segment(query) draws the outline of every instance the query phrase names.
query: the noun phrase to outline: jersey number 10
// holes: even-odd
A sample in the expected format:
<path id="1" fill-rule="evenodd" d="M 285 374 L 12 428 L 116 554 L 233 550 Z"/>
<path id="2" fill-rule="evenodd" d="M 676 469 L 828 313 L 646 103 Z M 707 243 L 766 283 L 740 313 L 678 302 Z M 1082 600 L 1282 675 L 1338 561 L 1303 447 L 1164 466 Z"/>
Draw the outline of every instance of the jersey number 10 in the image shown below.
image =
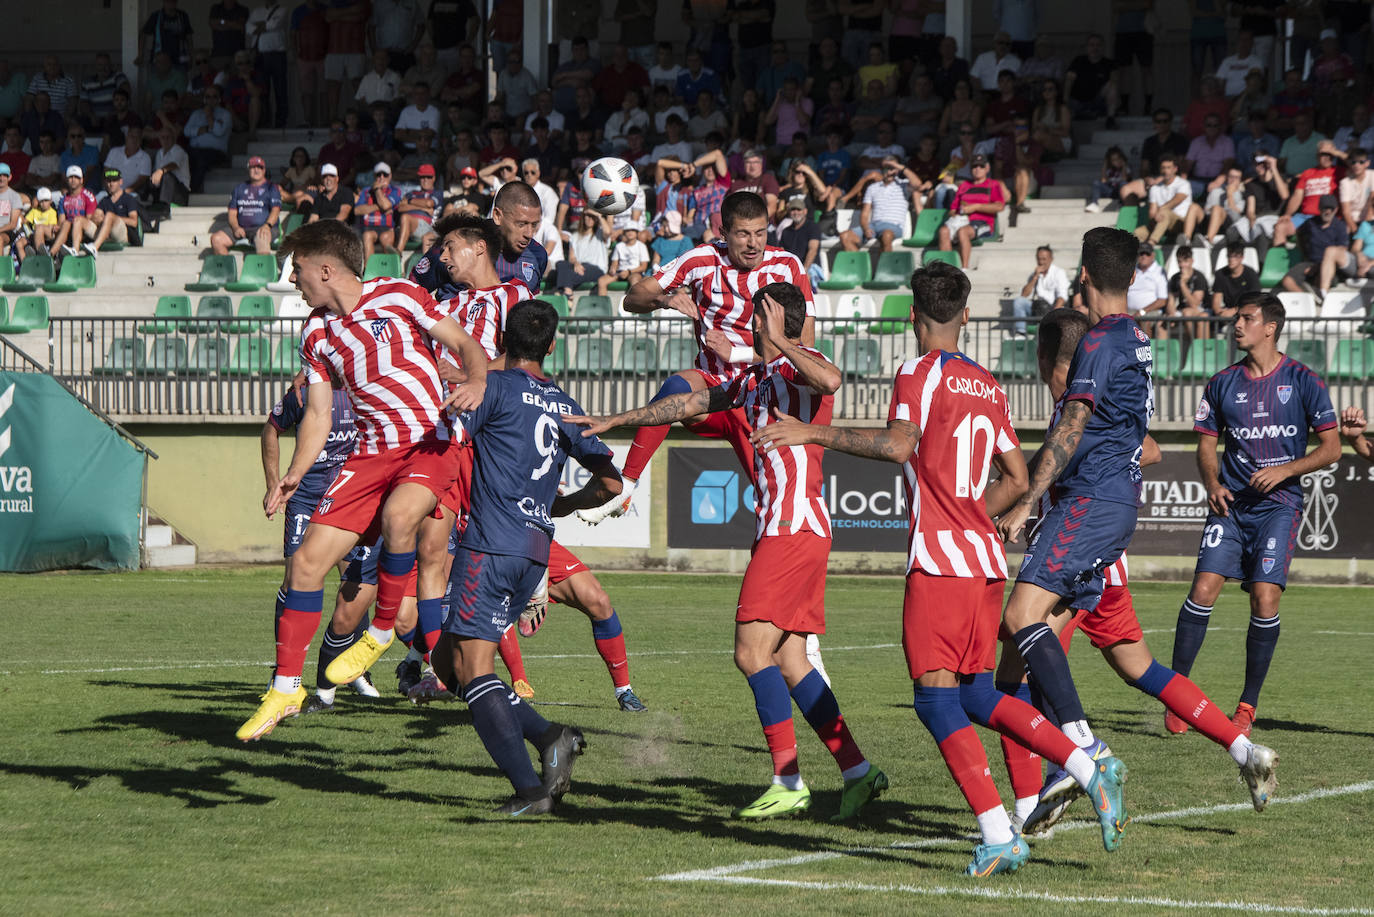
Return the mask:
<path id="1" fill-rule="evenodd" d="M 989 471 L 995 436 L 991 419 L 985 415 L 966 414 L 954 430 L 955 452 L 955 497 L 980 499 L 988 483 Z M 975 458 L 975 451 L 981 444 L 979 455 Z M 978 476 L 975 481 L 972 475 L 976 472 Z"/>

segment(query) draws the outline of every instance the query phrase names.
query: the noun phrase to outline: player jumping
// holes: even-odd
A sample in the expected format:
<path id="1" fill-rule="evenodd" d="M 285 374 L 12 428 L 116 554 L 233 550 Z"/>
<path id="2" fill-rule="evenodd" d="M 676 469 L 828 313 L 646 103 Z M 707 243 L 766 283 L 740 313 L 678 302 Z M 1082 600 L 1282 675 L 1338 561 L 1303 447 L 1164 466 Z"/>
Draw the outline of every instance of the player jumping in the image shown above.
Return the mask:
<path id="1" fill-rule="evenodd" d="M 543 219 L 539 197 L 532 187 L 523 181 L 517 180 L 503 184 L 493 201 L 491 218 L 500 231 L 502 242 L 496 261 L 497 274 L 502 282 L 514 280 L 526 285 L 532 294 L 537 294 L 548 263 L 548 251 L 534 238 Z M 410 280 L 429 290 L 440 301 L 450 298 L 463 289 L 463 283 L 452 277 L 442 261 L 443 236 L 435 229 L 440 241 L 415 264 L 409 275 Z"/>
<path id="2" fill-rule="evenodd" d="M 986 755 L 972 722 L 1012 736 L 1066 767 L 1097 803 L 1106 850 L 1115 850 L 1126 815 L 1120 787 L 1126 769 L 1114 757 L 1095 762 L 1027 703 L 997 691 L 993 684 L 997 629 L 1007 568 L 1001 542 L 989 516 L 1009 508 L 1026 487 L 1027 472 L 1010 419 L 1005 393 L 989 373 L 957 349 L 962 327 L 967 321 L 968 277 L 957 268 L 938 262 L 913 273 L 913 321 L 921 358 L 905 362 L 897 373 L 886 429 L 858 429 L 796 423 L 784 418 L 753 433 L 761 464 L 800 444 L 814 443 L 858 456 L 902 463 L 910 518 L 907 577 L 902 619 L 903 645 L 913 683 L 915 712 L 934 738 L 954 779 L 977 818 L 982 838 L 966 871 L 979 877 L 1016 870 L 1028 860 L 1028 847 L 1013 826 L 990 775 Z M 1002 475 L 989 484 L 990 464 L 996 464 Z"/>

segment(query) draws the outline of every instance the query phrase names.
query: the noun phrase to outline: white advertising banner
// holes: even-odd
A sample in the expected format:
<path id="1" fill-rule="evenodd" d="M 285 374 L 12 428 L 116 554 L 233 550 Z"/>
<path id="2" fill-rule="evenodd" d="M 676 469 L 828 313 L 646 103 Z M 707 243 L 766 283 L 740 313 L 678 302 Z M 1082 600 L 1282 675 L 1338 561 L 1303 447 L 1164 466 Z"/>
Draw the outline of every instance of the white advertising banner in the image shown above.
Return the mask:
<path id="1" fill-rule="evenodd" d="M 651 464 L 645 471 L 639 482 L 629 510 L 620 517 L 608 519 L 596 526 L 587 525 L 572 515 L 555 519 L 556 539 L 565 546 L 622 547 L 649 549 L 651 535 L 650 518 L 653 497 Z M 565 492 L 572 492 L 585 486 L 590 476 L 580 465 L 570 459 L 564 466 L 561 488 Z"/>

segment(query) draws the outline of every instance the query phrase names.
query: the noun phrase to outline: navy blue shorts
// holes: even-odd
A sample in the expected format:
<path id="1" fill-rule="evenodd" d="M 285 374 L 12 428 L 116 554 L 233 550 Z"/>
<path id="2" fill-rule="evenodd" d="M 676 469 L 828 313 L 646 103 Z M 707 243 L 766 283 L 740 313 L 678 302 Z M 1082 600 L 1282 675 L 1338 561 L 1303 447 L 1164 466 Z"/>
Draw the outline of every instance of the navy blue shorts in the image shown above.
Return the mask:
<path id="1" fill-rule="evenodd" d="M 1102 571 L 1120 557 L 1134 533 L 1137 515 L 1136 506 L 1085 497 L 1074 497 L 1060 500 L 1043 518 L 1032 535 L 1016 581 L 1031 583 L 1062 597 L 1071 609 L 1095 610 L 1103 589 Z"/>
<path id="2" fill-rule="evenodd" d="M 546 567 L 526 557 L 483 553 L 464 547 L 460 543 L 453 563 L 450 578 L 450 610 L 444 630 L 459 637 L 498 642 L 502 634 L 524 609 L 529 598 L 541 580 Z"/>
<path id="3" fill-rule="evenodd" d="M 302 495 L 298 489 L 288 501 L 286 506 L 283 547 L 283 557 L 290 558 L 299 547 L 303 539 L 305 530 L 320 498 L 319 494 Z"/>
<path id="4" fill-rule="evenodd" d="M 1301 508 L 1270 500 L 1253 503 L 1232 502 L 1228 516 L 1208 515 L 1200 542 L 1196 572 L 1213 573 L 1241 581 L 1246 591 L 1255 582 L 1271 583 L 1286 589 L 1286 577 L 1294 552 L 1302 515 Z"/>
<path id="5" fill-rule="evenodd" d="M 319 499 L 312 497 L 300 498 L 293 496 L 287 503 L 284 528 L 283 557 L 290 558 L 299 549 L 305 532 Z M 380 543 L 379 539 L 375 545 L 360 544 L 351 550 L 345 559 L 348 565 L 342 577 L 342 581 L 374 585 L 378 582 L 377 566 Z"/>
<path id="6" fill-rule="evenodd" d="M 380 538 L 373 545 L 357 544 L 345 558 L 347 565 L 341 577 L 342 581 L 347 582 L 374 585 L 378 584 L 378 563 L 382 542 Z"/>

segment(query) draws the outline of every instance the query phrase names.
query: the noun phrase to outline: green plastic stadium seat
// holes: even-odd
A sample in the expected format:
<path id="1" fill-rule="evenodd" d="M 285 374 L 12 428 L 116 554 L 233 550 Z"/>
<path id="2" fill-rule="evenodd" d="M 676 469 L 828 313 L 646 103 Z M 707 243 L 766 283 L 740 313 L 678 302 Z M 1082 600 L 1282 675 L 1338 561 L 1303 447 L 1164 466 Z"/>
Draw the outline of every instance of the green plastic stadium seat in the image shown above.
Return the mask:
<path id="1" fill-rule="evenodd" d="M 936 261 L 942 261 L 959 268 L 961 265 L 958 253 L 954 251 L 944 251 L 937 249 L 928 249 L 923 253 L 922 260 L 922 266 L 926 266 Z"/>
<path id="2" fill-rule="evenodd" d="M 413 270 L 415 266 L 425 255 L 425 253 L 421 251 L 416 251 L 406 260 L 405 269 L 406 277 Z"/>
<path id="3" fill-rule="evenodd" d="M 1116 228 L 1129 232 L 1133 232 L 1140 224 L 1140 207 L 1137 205 L 1123 205 L 1117 215 L 1116 224 Z"/>
<path id="4" fill-rule="evenodd" d="M 183 295 L 165 295 L 158 298 L 154 315 L 156 321 L 140 325 L 137 330 L 143 334 L 165 334 L 179 331 L 187 327 L 187 322 L 177 320 L 190 319 L 192 314 L 190 297 Z"/>
<path id="5" fill-rule="evenodd" d="M 1366 339 L 1343 339 L 1337 341 L 1334 357 L 1328 373 L 1330 377 L 1343 380 L 1362 380 L 1374 377 L 1374 340 Z"/>
<path id="6" fill-rule="evenodd" d="M 1027 338 L 1008 338 L 1001 342 L 999 356 L 993 370 L 995 376 L 1005 379 L 1034 379 L 1038 374 L 1038 369 L 1035 340 Z"/>
<path id="7" fill-rule="evenodd" d="M 875 375 L 878 371 L 880 364 L 879 344 L 876 340 L 864 338 L 846 340 L 840 354 L 839 368 L 844 375 L 849 376 L 863 377 Z"/>
<path id="8" fill-rule="evenodd" d="M 211 374 L 227 370 L 229 366 L 229 339 L 219 334 L 208 334 L 197 338 L 186 368 L 188 372 L 199 374 Z"/>
<path id="9" fill-rule="evenodd" d="M 939 227 L 945 220 L 948 214 L 947 209 L 937 208 L 926 208 L 919 215 L 911 237 L 903 240 L 902 245 L 907 248 L 923 248 L 935 242 Z"/>
<path id="10" fill-rule="evenodd" d="M 560 331 L 565 330 L 566 320 L 569 314 L 569 305 L 566 297 L 561 294 L 544 293 L 537 297 L 546 302 L 552 306 L 560 317 Z"/>
<path id="11" fill-rule="evenodd" d="M 818 285 L 822 290 L 846 290 L 855 288 L 872 279 L 872 267 L 869 255 L 866 251 L 850 252 L 842 251 L 837 253 L 829 278 Z"/>
<path id="12" fill-rule="evenodd" d="M 233 308 L 231 298 L 223 295 L 209 295 L 201 297 L 196 309 L 196 319 L 206 319 L 233 318 Z M 215 322 L 198 322 L 188 329 L 197 333 L 218 332 L 228 331 L 228 325 Z"/>
<path id="13" fill-rule="evenodd" d="M 380 252 L 372 255 L 367 260 L 363 277 L 364 282 L 383 277 L 401 277 L 402 266 L 400 254 Z"/>
<path id="14" fill-rule="evenodd" d="M 612 281 L 607 284 L 607 289 L 610 291 L 626 291 L 629 289 L 629 285 L 628 281 Z"/>
<path id="15" fill-rule="evenodd" d="M 1227 366 L 1229 361 L 1229 341 L 1222 339 L 1193 340 L 1190 346 L 1183 366 L 1180 372 L 1180 378 L 1195 380 L 1208 379 Z"/>
<path id="16" fill-rule="evenodd" d="M 299 348 L 298 341 L 291 337 L 283 337 L 273 350 L 271 360 L 267 371 L 275 375 L 284 375 L 293 376 L 300 369 Z"/>
<path id="17" fill-rule="evenodd" d="M 28 293 L 37 291 L 44 285 L 55 280 L 55 270 L 53 261 L 47 252 L 30 254 L 23 262 L 15 278 L 3 284 L 3 291 L 10 292 Z"/>
<path id="18" fill-rule="evenodd" d="M 1290 339 L 1284 349 L 1286 355 L 1303 364 L 1317 374 L 1322 375 L 1326 374 L 1327 360 L 1326 345 L 1324 340 L 1318 339 Z"/>
<path id="19" fill-rule="evenodd" d="M 307 219 L 306 215 L 298 212 L 293 212 L 283 220 L 282 238 L 284 239 L 297 229 L 304 225 Z"/>
<path id="20" fill-rule="evenodd" d="M 567 374 L 600 374 L 609 371 L 613 365 L 613 343 L 610 338 L 583 338 L 578 340 L 571 361 L 566 370 Z"/>
<path id="21" fill-rule="evenodd" d="M 607 323 L 599 321 L 579 321 L 587 319 L 602 319 L 615 317 L 615 310 L 608 296 L 596 295 L 585 295 L 576 300 L 571 320 L 567 323 L 567 332 L 574 334 L 594 333 L 605 328 Z"/>
<path id="22" fill-rule="evenodd" d="M 1151 347 L 1153 363 L 1153 378 L 1158 379 L 1165 379 L 1170 380 L 1178 378 L 1182 363 L 1181 350 L 1181 341 L 1172 339 L 1151 341 Z"/>
<path id="23" fill-rule="evenodd" d="M 911 294 L 892 294 L 884 297 L 881 307 L 880 321 L 868 325 L 868 332 L 875 334 L 901 334 L 910 326 L 913 298 Z"/>
<path id="24" fill-rule="evenodd" d="M 184 285 L 186 292 L 200 292 L 204 293 L 215 292 L 226 284 L 237 280 L 238 272 L 236 260 L 232 254 L 220 255 L 211 254 L 206 256 L 202 262 L 201 271 L 197 282 Z"/>
<path id="25" fill-rule="evenodd" d="M 671 338 L 664 343 L 659 365 L 660 369 L 669 373 L 681 372 L 693 368 L 698 351 L 698 346 L 694 338 Z"/>
<path id="26" fill-rule="evenodd" d="M 275 256 L 271 255 L 247 254 L 244 258 L 243 266 L 236 281 L 224 283 L 225 291 L 251 293 L 260 290 L 268 283 L 277 280 L 278 268 Z"/>
<path id="27" fill-rule="evenodd" d="M 1268 289 L 1278 284 L 1293 266 L 1292 253 L 1286 248 L 1282 246 L 1275 246 L 1270 248 L 1265 257 L 1260 274 L 1260 283 L 1262 288 Z"/>
<path id="28" fill-rule="evenodd" d="M 658 371 L 658 349 L 653 340 L 646 337 L 633 337 L 625 340 L 621 347 L 614 367 L 617 372 L 638 375 L 652 374 Z"/>
<path id="29" fill-rule="evenodd" d="M 0 284 L 12 282 L 14 278 L 14 268 L 12 259 L 8 258 L 0 258 Z"/>
<path id="30" fill-rule="evenodd" d="M 271 342 L 268 338 L 257 336 L 240 338 L 234 348 L 233 355 L 227 369 L 228 373 L 236 375 L 250 375 L 271 373 L 272 353 Z"/>
<path id="31" fill-rule="evenodd" d="M 544 368 L 547 373 L 553 375 L 564 373 L 567 367 L 567 345 L 566 340 L 560 337 L 555 340 L 553 350 L 545 360 Z"/>
<path id="32" fill-rule="evenodd" d="M 117 337 L 112 341 L 102 364 L 94 369 L 96 373 L 102 375 L 122 375 L 143 372 L 145 368 L 144 342 L 141 338 Z"/>
<path id="33" fill-rule="evenodd" d="M 188 346 L 186 340 L 179 338 L 159 338 L 154 340 L 151 346 L 148 364 L 149 370 L 160 373 L 173 373 L 184 372 L 187 366 L 188 352 Z"/>
<path id="34" fill-rule="evenodd" d="M 8 302 L 6 297 L 0 296 L 0 326 L 3 326 L 8 323 L 9 319 Z M 6 259 L 0 259 L 1 262 Z"/>
<path id="35" fill-rule="evenodd" d="M 240 302 L 237 315 L 240 320 L 232 323 L 227 330 L 237 333 L 255 332 L 274 317 L 275 309 L 273 298 L 267 294 L 252 294 L 243 296 Z M 252 321 L 243 319 L 260 319 L 266 321 Z"/>
<path id="36" fill-rule="evenodd" d="M 817 340 L 815 349 L 819 351 L 826 356 L 828 360 L 834 361 L 834 341 L 829 339 Z"/>
<path id="37" fill-rule="evenodd" d="M 860 284 L 864 290 L 894 290 L 908 288 L 915 265 L 915 257 L 910 251 L 892 251 L 880 253 L 873 279 Z"/>
<path id="38" fill-rule="evenodd" d="M 0 326 L 0 333 L 20 334 L 46 328 L 49 323 L 49 305 L 46 295 L 22 295 L 17 298 L 7 323 Z"/>

